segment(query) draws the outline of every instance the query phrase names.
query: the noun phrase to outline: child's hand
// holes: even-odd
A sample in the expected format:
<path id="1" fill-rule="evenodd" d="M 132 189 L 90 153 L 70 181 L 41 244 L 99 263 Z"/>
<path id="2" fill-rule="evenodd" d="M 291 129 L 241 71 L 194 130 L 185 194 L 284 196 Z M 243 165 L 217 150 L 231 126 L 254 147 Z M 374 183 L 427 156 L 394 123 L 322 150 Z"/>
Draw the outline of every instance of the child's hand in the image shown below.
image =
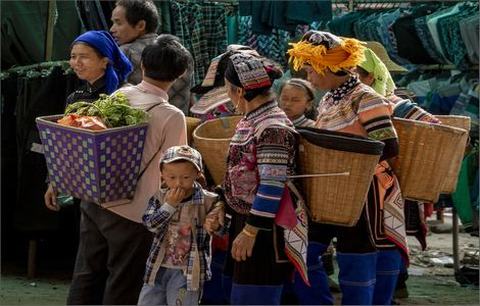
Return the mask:
<path id="1" fill-rule="evenodd" d="M 206 230 L 209 235 L 212 235 L 215 231 L 219 230 L 220 226 L 221 226 L 219 222 L 218 217 L 215 215 L 207 215 L 204 225 L 203 225 L 205 230 Z"/>
<path id="2" fill-rule="evenodd" d="M 174 188 L 167 191 L 165 198 L 165 202 L 173 207 L 176 207 L 181 203 L 185 196 L 185 190 L 179 187 L 178 188 Z"/>
<path id="3" fill-rule="evenodd" d="M 223 205 L 218 205 L 220 206 L 215 207 L 212 211 L 207 214 L 206 219 L 204 224 L 204 228 L 211 236 L 215 231 L 219 230 L 220 227 L 224 225 L 224 219 L 225 213 Z"/>

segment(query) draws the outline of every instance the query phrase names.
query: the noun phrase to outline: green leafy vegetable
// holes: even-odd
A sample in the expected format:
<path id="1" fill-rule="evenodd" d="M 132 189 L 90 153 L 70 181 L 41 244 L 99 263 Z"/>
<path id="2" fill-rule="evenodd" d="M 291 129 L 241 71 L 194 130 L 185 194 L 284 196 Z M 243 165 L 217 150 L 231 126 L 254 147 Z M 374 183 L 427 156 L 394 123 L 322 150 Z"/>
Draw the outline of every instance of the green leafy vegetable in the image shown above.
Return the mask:
<path id="1" fill-rule="evenodd" d="M 145 122 L 148 120 L 148 113 L 142 110 L 131 107 L 125 94 L 119 92 L 113 95 L 109 96 L 105 94 L 101 94 L 98 100 L 92 103 L 82 102 L 77 102 L 67 106 L 65 111 L 65 115 L 72 114 L 76 114 L 84 116 L 97 116 L 104 120 L 105 124 L 110 128 L 124 126 L 133 125 Z"/>

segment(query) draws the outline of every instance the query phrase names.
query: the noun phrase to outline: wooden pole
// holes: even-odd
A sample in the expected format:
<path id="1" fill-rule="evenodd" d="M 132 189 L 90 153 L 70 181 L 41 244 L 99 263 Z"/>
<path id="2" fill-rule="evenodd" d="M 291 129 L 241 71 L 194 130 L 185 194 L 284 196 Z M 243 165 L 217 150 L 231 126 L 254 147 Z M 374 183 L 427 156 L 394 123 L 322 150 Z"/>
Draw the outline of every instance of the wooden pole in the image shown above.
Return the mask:
<path id="1" fill-rule="evenodd" d="M 46 35 L 45 48 L 45 61 L 51 61 L 52 57 L 53 49 L 53 44 L 54 30 L 56 15 L 56 0 L 49 0 L 48 3 L 47 27 Z"/>
<path id="2" fill-rule="evenodd" d="M 459 225 L 458 221 L 457 212 L 455 208 L 453 208 L 452 211 L 452 242 L 453 256 L 454 266 L 455 276 L 460 270 L 459 249 L 459 241 L 458 237 L 459 233 Z"/>
<path id="3" fill-rule="evenodd" d="M 35 239 L 31 239 L 30 241 L 29 239 L 28 250 L 28 256 L 27 271 L 27 275 L 29 279 L 31 279 L 35 277 L 36 271 L 36 260 L 37 246 L 37 242 Z"/>

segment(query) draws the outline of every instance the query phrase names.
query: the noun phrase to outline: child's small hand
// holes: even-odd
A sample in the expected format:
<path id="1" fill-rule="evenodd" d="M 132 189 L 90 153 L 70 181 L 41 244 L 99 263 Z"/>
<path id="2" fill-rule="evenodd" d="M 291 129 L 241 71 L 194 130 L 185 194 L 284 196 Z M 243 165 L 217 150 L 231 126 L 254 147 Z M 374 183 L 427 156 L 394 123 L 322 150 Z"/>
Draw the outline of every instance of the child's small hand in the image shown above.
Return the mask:
<path id="1" fill-rule="evenodd" d="M 176 188 L 175 188 L 168 190 L 165 196 L 165 202 L 170 205 L 174 207 L 177 207 L 185 197 L 185 192 L 183 188 L 178 187 Z"/>
<path id="2" fill-rule="evenodd" d="M 206 219 L 204 223 L 204 228 L 211 236 L 215 231 L 219 230 L 220 227 L 224 225 L 224 221 L 225 213 L 223 205 L 219 205 L 212 210 L 212 211 L 207 214 Z"/>
<path id="3" fill-rule="evenodd" d="M 220 228 L 221 225 L 220 224 L 217 216 L 209 215 L 208 215 L 203 225 L 208 234 L 211 235 Z"/>

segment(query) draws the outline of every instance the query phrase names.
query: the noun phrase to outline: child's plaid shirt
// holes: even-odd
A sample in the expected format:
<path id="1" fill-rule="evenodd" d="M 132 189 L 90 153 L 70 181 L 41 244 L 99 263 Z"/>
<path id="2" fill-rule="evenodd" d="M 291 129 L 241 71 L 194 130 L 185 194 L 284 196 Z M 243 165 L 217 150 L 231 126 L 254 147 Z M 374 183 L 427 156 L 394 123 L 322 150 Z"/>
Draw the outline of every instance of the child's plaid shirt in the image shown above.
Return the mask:
<path id="1" fill-rule="evenodd" d="M 218 198 L 216 194 L 205 190 L 196 182 L 191 200 L 181 204 L 177 209 L 164 203 L 165 190 L 161 190 L 152 197 L 150 199 L 142 220 L 147 229 L 155 234 L 149 257 L 146 264 L 146 270 L 144 278 L 145 283 L 153 285 L 164 258 L 165 250 L 164 238 L 172 218 L 175 214 L 180 206 L 193 205 L 197 207 L 195 214 L 191 216 L 192 224 L 192 238 L 194 233 L 196 233 L 196 239 L 192 239 L 192 242 L 185 274 L 187 278 L 187 290 L 197 290 L 202 288 L 203 283 L 211 278 L 210 263 L 211 259 L 210 248 L 210 238 L 203 226 L 206 215 L 213 207 Z M 197 252 L 199 257 L 199 274 L 196 280 L 194 274 L 194 265 Z"/>

